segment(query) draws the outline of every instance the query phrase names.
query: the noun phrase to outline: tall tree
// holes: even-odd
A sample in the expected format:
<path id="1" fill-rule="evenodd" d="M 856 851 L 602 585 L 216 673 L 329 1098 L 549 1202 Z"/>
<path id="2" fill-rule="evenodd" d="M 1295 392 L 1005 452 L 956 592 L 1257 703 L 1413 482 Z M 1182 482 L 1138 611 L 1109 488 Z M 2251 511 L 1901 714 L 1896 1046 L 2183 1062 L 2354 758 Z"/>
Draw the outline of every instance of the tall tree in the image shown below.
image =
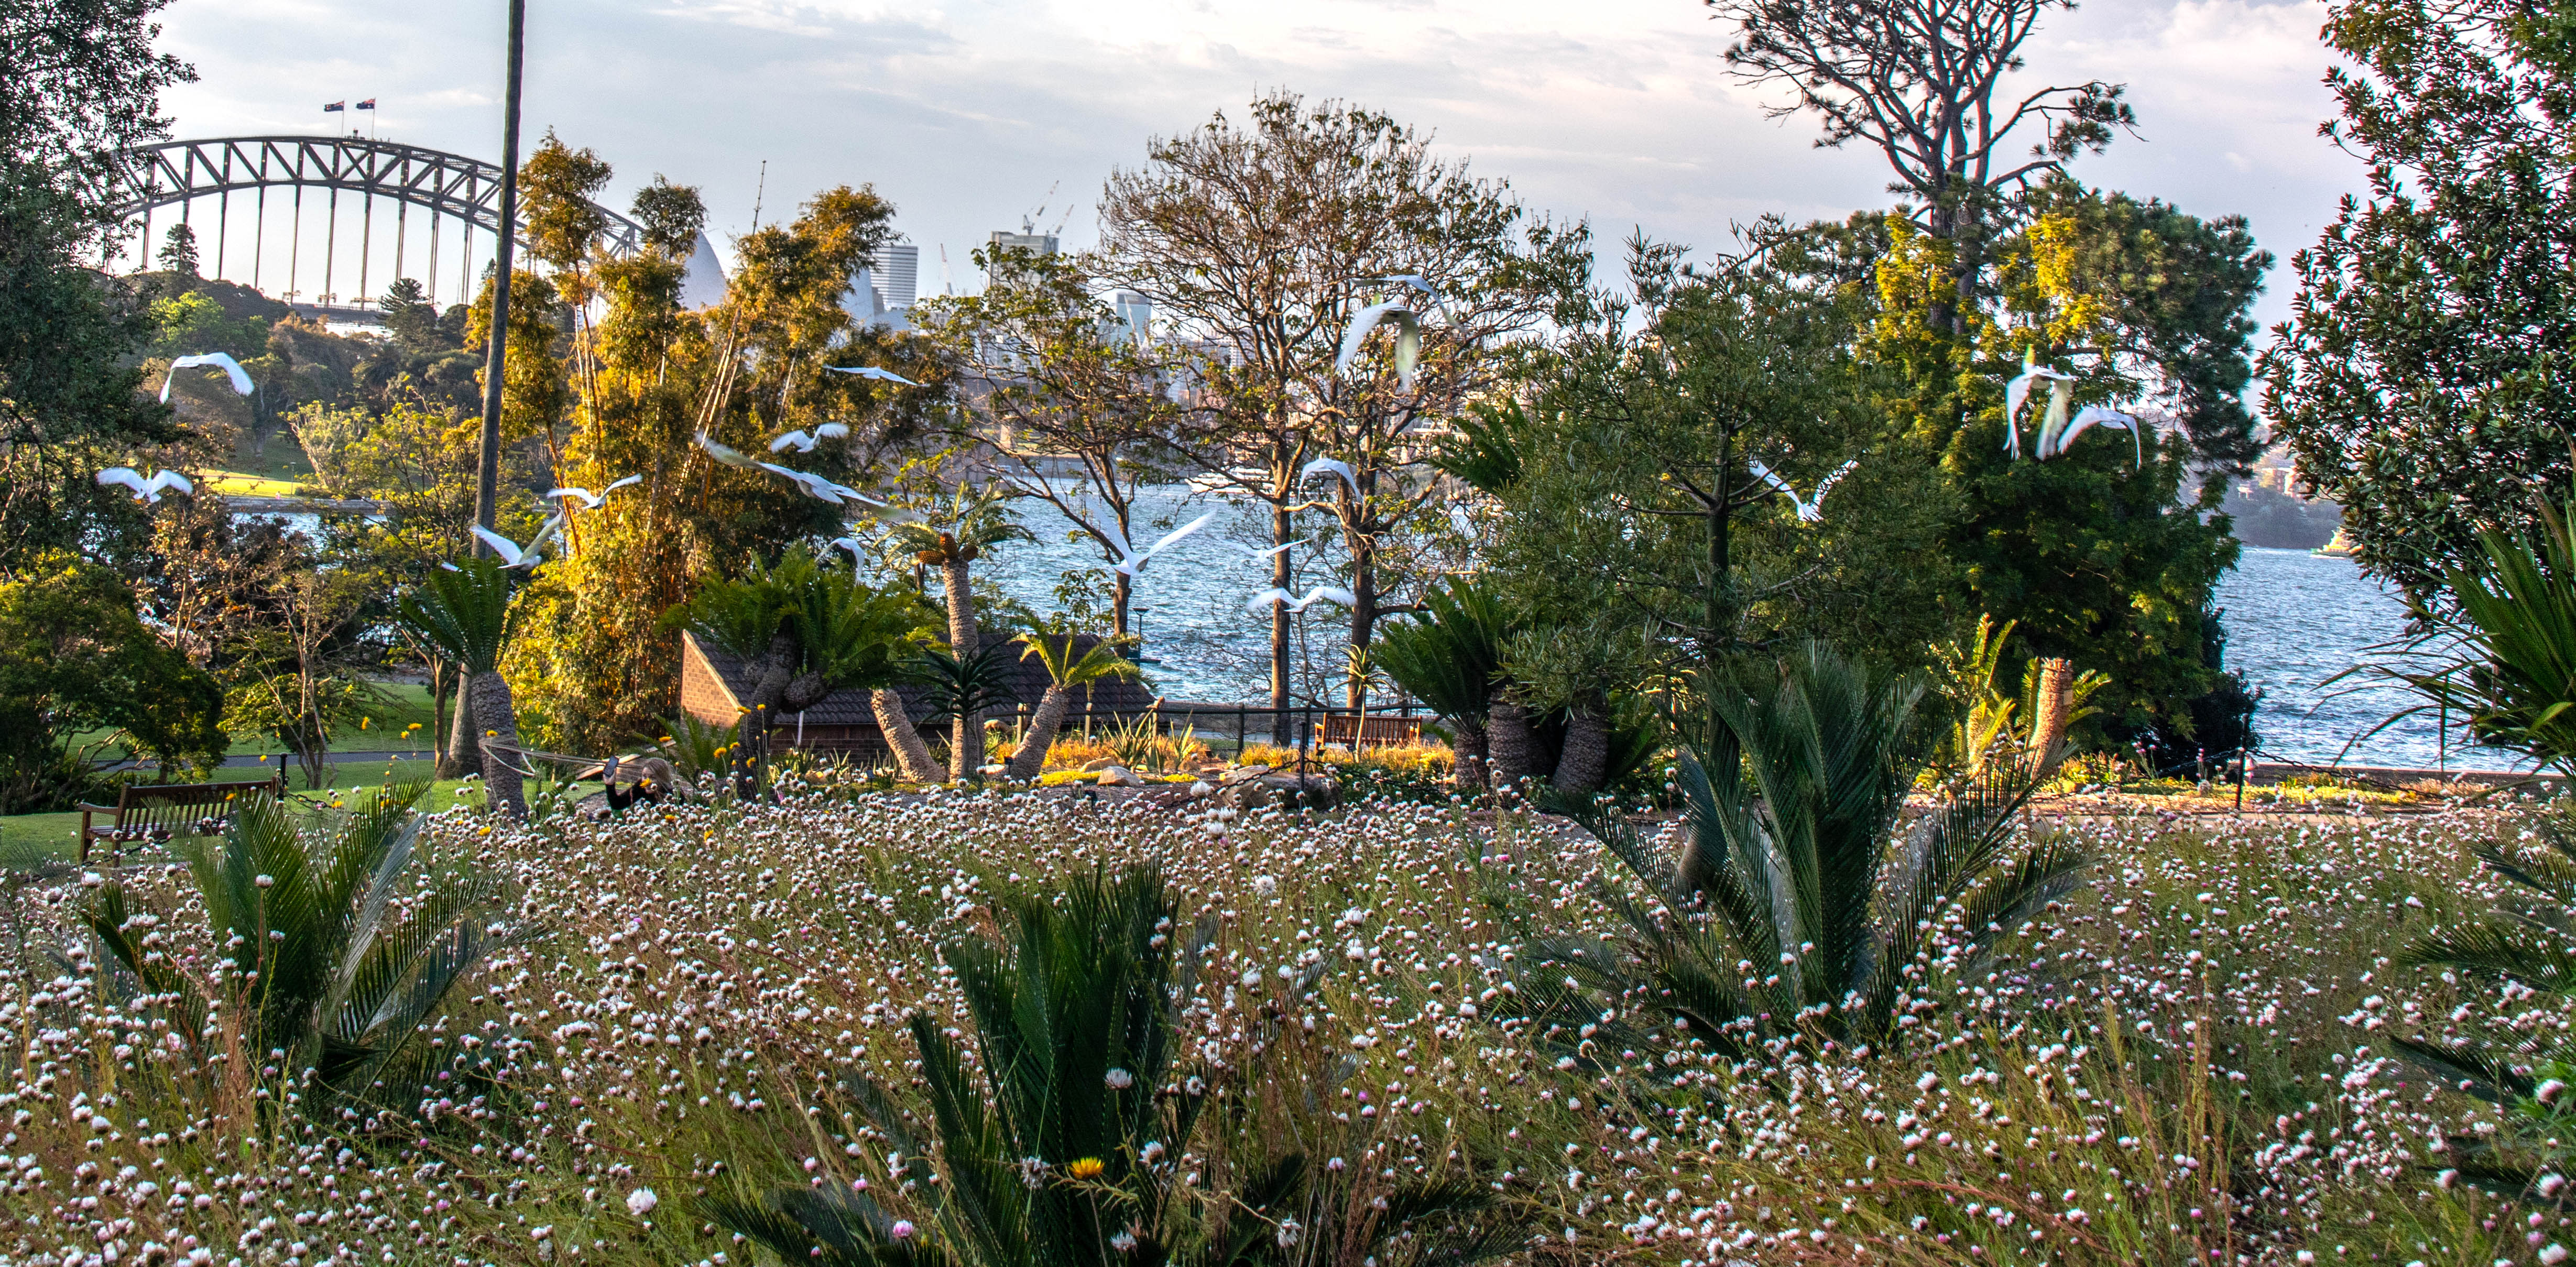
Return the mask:
<path id="1" fill-rule="evenodd" d="M 1154 345 L 1149 331 L 1129 329 L 1097 297 L 1087 260 L 997 247 L 974 255 L 989 281 L 980 296 L 927 301 L 916 310 L 914 320 L 956 358 L 974 389 L 960 394 L 964 416 L 978 428 L 1017 491 L 1052 506 L 1113 565 L 1146 529 L 1137 505 L 1143 486 L 1172 479 L 1187 461 L 1176 443 L 1187 409 L 1169 391 L 1180 367 L 1171 351 Z M 1126 637 L 1135 575 L 1112 571 L 1112 633 Z"/>
<path id="2" fill-rule="evenodd" d="M 2344 507 L 2344 523 L 2368 571 L 2399 583 L 2415 600 L 2440 605 L 2447 572 L 2482 563 L 2476 536 L 2485 527 L 2534 532 L 2541 507 L 2537 491 L 2566 487 L 2576 429 L 2576 378 L 2564 353 L 2576 337 L 2576 26 L 2563 13 L 2508 0 L 2470 0 L 2437 6 L 2382 0 L 2353 0 L 2332 9 L 2324 36 L 2354 64 L 2328 75 L 2342 110 L 2324 134 L 2372 161 L 2368 201 L 2348 197 L 2317 244 L 2292 256 L 2300 291 L 2265 358 L 2266 408 L 2297 453 L 2301 478 Z"/>
<path id="3" fill-rule="evenodd" d="M 1309 108 L 1299 96 L 1281 91 L 1254 101 L 1242 126 L 1220 115 L 1196 131 L 1151 142 L 1145 166 L 1112 174 L 1101 202 L 1103 274 L 1149 297 L 1197 349 L 1189 384 L 1200 412 L 1196 459 L 1215 480 L 1270 507 L 1274 545 L 1293 542 L 1299 509 L 1317 504 L 1334 514 L 1352 565 L 1351 647 L 1364 653 L 1380 611 L 1386 546 L 1432 493 L 1419 462 L 1422 423 L 1453 416 L 1502 371 L 1501 337 L 1536 326 L 1548 313 L 1554 273 L 1578 266 L 1582 236 L 1522 226 L 1523 209 L 1504 183 L 1479 180 L 1432 152 L 1429 139 L 1382 114 L 1333 101 Z M 1351 377 L 1337 372 L 1342 337 L 1361 306 L 1401 298 L 1421 315 L 1421 351 L 1410 377 L 1394 371 L 1381 334 Z M 1272 707 L 1285 709 L 1291 693 L 1291 614 L 1272 607 Z M 1318 456 L 1349 463 L 1354 476 L 1316 491 L 1302 472 Z M 1439 304 L 1388 277 L 1418 275 L 1442 296 Z M 1284 552 L 1272 559 L 1273 584 L 1288 588 L 1294 564 Z M 1354 672 L 1353 699 L 1365 688 Z"/>
<path id="4" fill-rule="evenodd" d="M 126 358 L 151 334 L 152 322 L 138 294 L 88 267 L 113 249 L 123 222 L 112 201 L 120 195 L 119 150 L 166 136 L 168 120 L 158 114 L 161 90 L 196 78 L 190 66 L 151 49 L 160 29 L 152 19 L 167 0 L 23 0 L 0 7 L 0 569 L 12 569 L 50 547 L 97 549 L 111 527 L 131 544 L 146 531 L 142 518 L 87 478 L 99 450 L 178 439 L 170 413 L 137 392 L 144 372 Z"/>
<path id="5" fill-rule="evenodd" d="M 1986 250 L 2011 195 L 2022 186 L 2061 169 L 2067 159 L 2108 146 L 2113 128 L 2135 122 L 2120 85 L 2097 80 L 2037 88 L 2016 97 L 2006 90 L 2005 78 L 2025 68 L 2022 49 L 2049 11 L 2074 9 L 2076 0 L 1705 0 L 1716 19 L 1733 24 L 1737 39 L 1724 54 L 1735 76 L 1758 87 L 1791 89 L 1796 99 L 1769 108 L 1774 117 L 1812 112 L 1823 126 L 1816 146 L 1833 149 L 1855 142 L 1878 149 L 1894 173 L 1890 191 L 1916 202 L 1923 229 L 1954 248 L 1949 263 L 1953 293 L 1935 309 L 1934 317 L 1962 334 L 1961 311 L 1974 308 Z M 2042 139 L 2025 152 L 2014 134 L 2028 125 L 2046 129 Z"/>

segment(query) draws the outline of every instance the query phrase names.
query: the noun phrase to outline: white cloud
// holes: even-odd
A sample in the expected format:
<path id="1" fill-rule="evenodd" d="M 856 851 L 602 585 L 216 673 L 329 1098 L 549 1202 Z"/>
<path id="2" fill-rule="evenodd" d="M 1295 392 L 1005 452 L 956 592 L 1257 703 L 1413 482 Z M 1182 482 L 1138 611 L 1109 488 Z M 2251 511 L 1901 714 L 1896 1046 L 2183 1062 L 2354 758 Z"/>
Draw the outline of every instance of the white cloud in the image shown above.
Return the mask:
<path id="1" fill-rule="evenodd" d="M 1311 0 L 1290 4 L 1213 0 L 956 0 L 926 7 L 883 0 L 666 0 L 650 9 L 602 0 L 566 0 L 531 11 L 525 120 L 530 141 L 548 126 L 616 163 L 619 197 L 659 173 L 704 187 L 720 230 L 747 228 L 764 159 L 767 218 L 831 183 L 872 183 L 901 207 L 901 225 L 925 248 L 925 288 L 935 287 L 938 244 L 961 265 L 973 246 L 1045 201 L 1074 246 L 1092 240 L 1088 201 L 1113 166 L 1140 162 L 1149 136 L 1187 129 L 1274 86 L 1368 104 L 1428 131 L 1481 175 L 1508 178 L 1536 211 L 1591 218 L 1605 240 L 1639 225 L 1660 237 L 1717 246 L 1734 224 L 1768 212 L 1830 218 L 1887 201 L 1885 168 L 1865 150 L 1815 151 L 1808 119 L 1766 120 L 1754 93 L 1723 76 L 1724 29 L 1688 0 L 1607 0 L 1579 9 L 1527 0 Z M 2321 88 L 2320 0 L 2128 0 L 2061 16 L 2031 47 L 2030 84 L 2094 76 L 2128 80 L 2142 127 L 2078 174 L 2203 213 L 2246 212 L 2265 244 L 2283 255 L 2312 239 L 2358 170 L 2313 135 L 2333 104 Z M 489 158 L 496 155 L 501 44 L 497 9 L 369 4 L 358 0 L 181 0 L 167 13 L 168 47 L 199 65 L 205 81 L 170 95 L 180 137 L 323 129 L 322 101 L 377 96 L 385 135 Z"/>

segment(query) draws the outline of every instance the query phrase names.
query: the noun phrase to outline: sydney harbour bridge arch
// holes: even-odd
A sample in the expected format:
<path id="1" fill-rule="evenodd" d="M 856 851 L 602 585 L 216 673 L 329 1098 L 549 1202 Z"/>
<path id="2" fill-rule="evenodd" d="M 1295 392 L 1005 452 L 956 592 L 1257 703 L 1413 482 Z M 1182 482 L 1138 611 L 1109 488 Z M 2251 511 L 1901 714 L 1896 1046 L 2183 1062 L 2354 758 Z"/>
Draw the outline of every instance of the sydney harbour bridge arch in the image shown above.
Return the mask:
<path id="1" fill-rule="evenodd" d="M 415 277 L 433 303 L 470 301 L 497 239 L 500 166 L 466 156 L 362 136 L 281 135 L 164 142 L 125 150 L 117 206 L 140 221 L 136 267 L 151 267 L 157 226 L 188 222 L 198 240 L 200 272 L 277 295 L 304 311 L 337 319 L 371 321 L 383 286 L 398 277 Z M 608 249 L 622 255 L 638 248 L 642 229 L 629 218 L 602 206 Z M 390 224 L 378 226 L 378 202 L 391 202 Z M 442 228 L 450 229 L 442 255 Z"/>

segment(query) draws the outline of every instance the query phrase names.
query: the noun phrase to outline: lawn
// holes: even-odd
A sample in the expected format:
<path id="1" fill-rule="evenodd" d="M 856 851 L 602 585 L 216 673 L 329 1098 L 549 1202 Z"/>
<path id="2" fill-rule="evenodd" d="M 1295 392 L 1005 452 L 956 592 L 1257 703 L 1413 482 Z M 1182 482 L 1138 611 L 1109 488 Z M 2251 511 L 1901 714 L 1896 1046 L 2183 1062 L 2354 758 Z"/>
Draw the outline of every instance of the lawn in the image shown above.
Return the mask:
<path id="1" fill-rule="evenodd" d="M 33 850 L 66 860 L 78 857 L 78 830 L 82 816 L 77 812 L 0 816 L 0 863 L 26 859 Z M 339 763 L 334 766 L 336 776 L 321 795 L 342 794 L 382 784 L 429 778 L 434 763 L 428 759 Z M 423 801 L 424 808 L 443 809 L 455 803 L 457 791 L 469 785 L 460 779 L 432 782 L 431 794 Z M 298 769 L 289 762 L 287 785 L 292 794 L 312 796 Z M 218 775 L 219 782 L 259 778 L 264 771 L 232 767 Z M 597 784 L 578 785 L 582 795 L 598 790 Z"/>

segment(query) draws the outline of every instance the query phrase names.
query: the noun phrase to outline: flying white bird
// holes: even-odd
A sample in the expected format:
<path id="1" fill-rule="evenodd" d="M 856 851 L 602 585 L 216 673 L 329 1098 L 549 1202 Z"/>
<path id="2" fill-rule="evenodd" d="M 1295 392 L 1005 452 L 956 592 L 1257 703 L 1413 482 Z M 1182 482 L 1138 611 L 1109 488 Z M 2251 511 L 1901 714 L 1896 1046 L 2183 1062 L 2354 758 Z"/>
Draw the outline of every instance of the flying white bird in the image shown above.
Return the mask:
<path id="1" fill-rule="evenodd" d="M 1408 390 L 1412 387 L 1421 345 L 1421 322 L 1418 314 L 1399 299 L 1364 307 L 1356 313 L 1343 338 L 1335 368 L 1336 377 L 1346 376 L 1368 334 L 1381 322 L 1392 322 L 1398 327 L 1394 358 L 1400 387 Z"/>
<path id="2" fill-rule="evenodd" d="M 2026 355 L 2024 371 L 2007 382 L 2006 418 L 2007 428 L 2006 451 L 2016 458 L 2020 456 L 2018 418 L 2032 388 L 2043 380 L 2051 385 L 2047 419 L 2042 422 L 2043 435 L 2050 429 L 2050 422 L 2063 427 L 2074 377 L 2054 370 L 2038 366 L 2030 355 Z"/>
<path id="3" fill-rule="evenodd" d="M 241 365 L 231 355 L 221 352 L 180 356 L 172 360 L 160 396 L 162 403 L 168 403 L 173 378 L 179 369 L 203 366 L 214 366 L 224 370 L 238 395 L 251 395 L 255 389 L 255 384 Z"/>
<path id="4" fill-rule="evenodd" d="M 1309 544 L 1317 538 L 1312 536 L 1280 545 L 1257 550 L 1250 547 L 1228 542 L 1217 543 L 1223 548 L 1254 562 L 1262 562 L 1301 545 Z"/>
<path id="5" fill-rule="evenodd" d="M 504 568 L 533 571 L 542 561 L 544 550 L 564 522 L 559 514 L 546 521 L 532 540 L 523 548 L 500 534 L 478 525 L 471 528 L 471 533 L 490 547 L 502 559 Z"/>
<path id="6" fill-rule="evenodd" d="M 2047 458 L 2065 453 L 2074 438 L 2083 431 L 2094 426 L 2129 431 L 2132 435 L 2136 464 L 2143 466 L 2142 428 L 2137 419 L 2131 415 L 2099 405 L 2084 406 L 2063 429 L 2052 436 L 2043 434 L 2037 447 L 2038 457 Z"/>
<path id="7" fill-rule="evenodd" d="M 882 507 L 887 504 L 868 497 L 855 490 L 818 475 L 802 472 L 767 462 L 754 462 L 755 466 L 791 480 L 810 496 L 836 505 L 849 500 L 864 502 L 869 505 Z"/>
<path id="8" fill-rule="evenodd" d="M 1355 605 L 1355 595 L 1348 589 L 1332 586 L 1318 586 L 1308 591 L 1302 598 L 1287 589 L 1272 587 L 1251 595 L 1246 605 L 1247 611 L 1257 615 L 1274 603 L 1284 605 L 1291 614 L 1299 613 L 1306 607 L 1320 600 L 1327 600 L 1346 607 Z"/>
<path id="9" fill-rule="evenodd" d="M 853 375 L 876 380 L 911 386 L 921 385 L 892 371 L 871 366 L 849 367 L 823 366 L 828 371 Z"/>
<path id="10" fill-rule="evenodd" d="M 849 428 L 845 423 L 833 422 L 816 427 L 812 433 L 801 430 L 792 430 L 775 437 L 769 444 L 769 451 L 776 453 L 781 452 L 792 446 L 800 453 L 811 453 L 821 440 L 827 439 L 846 438 L 849 434 Z"/>
<path id="11" fill-rule="evenodd" d="M 95 478 L 100 486 L 128 488 L 139 503 L 157 503 L 165 491 L 173 490 L 193 494 L 193 484 L 184 475 L 168 470 L 160 470 L 147 480 L 132 468 L 116 467 L 99 471 Z"/>
<path id="12" fill-rule="evenodd" d="M 1156 540 L 1153 545 L 1141 551 L 1134 548 L 1114 521 L 1105 521 L 1099 527 L 1121 559 L 1111 570 L 1132 578 L 1137 577 L 1152 558 L 1209 523 L 1219 512 L 1211 511 Z"/>
<path id="13" fill-rule="evenodd" d="M 1362 495 L 1356 480 L 1356 472 L 1352 465 L 1338 459 L 1326 457 L 1317 459 L 1302 468 L 1301 477 L 1309 479 L 1319 474 L 1329 473 L 1339 475 L 1351 489 L 1352 494 L 1356 497 Z"/>
<path id="14" fill-rule="evenodd" d="M 1796 516 L 1800 522 L 1811 523 L 1821 521 L 1821 504 L 1827 492 L 1859 463 L 1855 460 L 1846 462 L 1821 480 L 1812 499 L 1801 499 L 1793 487 L 1759 460 L 1752 460 L 1749 464 L 1753 474 L 1792 502 Z"/>
<path id="15" fill-rule="evenodd" d="M 846 550 L 852 557 L 855 567 L 866 560 L 866 543 L 854 536 L 842 536 L 827 543 L 827 549 L 836 548 Z"/>
<path id="16" fill-rule="evenodd" d="M 543 495 L 548 499 L 568 498 L 577 499 L 585 510 L 597 509 L 603 503 L 608 495 L 620 488 L 640 483 L 642 476 L 638 474 L 621 478 L 609 484 L 597 493 L 577 486 L 568 486 L 551 490 Z"/>
<path id="17" fill-rule="evenodd" d="M 747 469 L 762 465 L 748 455 L 712 439 L 705 431 L 699 431 L 695 437 L 695 442 L 715 460 L 725 465 Z"/>

